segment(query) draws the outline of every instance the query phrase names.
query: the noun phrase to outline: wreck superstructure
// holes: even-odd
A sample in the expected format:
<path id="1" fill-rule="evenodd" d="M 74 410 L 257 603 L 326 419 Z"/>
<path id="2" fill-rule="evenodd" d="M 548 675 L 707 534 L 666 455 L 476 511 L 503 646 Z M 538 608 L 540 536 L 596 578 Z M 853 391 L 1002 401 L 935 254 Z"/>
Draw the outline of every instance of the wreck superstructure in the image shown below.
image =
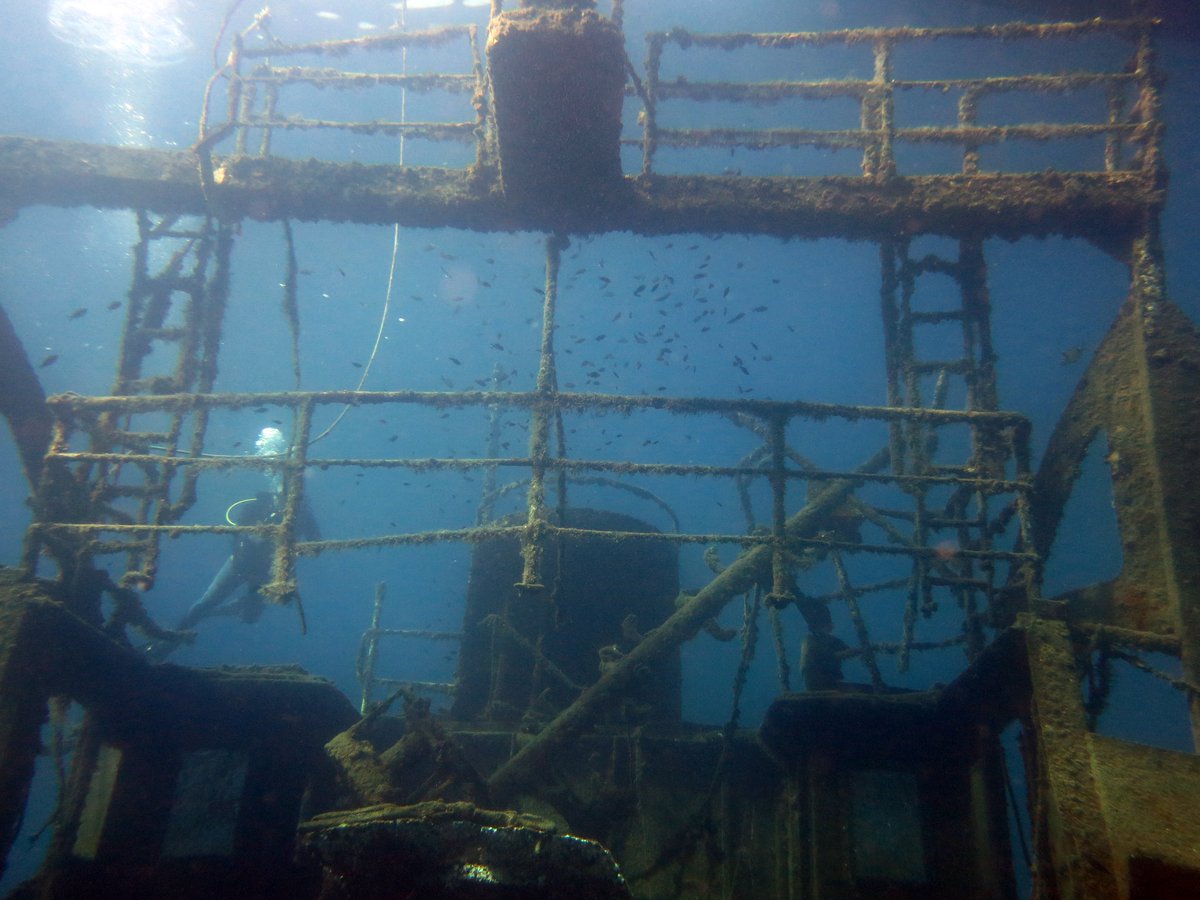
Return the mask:
<path id="1" fill-rule="evenodd" d="M 112 394 L 63 396 L 9 410 L 35 491 L 22 575 L 4 584 L 4 834 L 14 832 L 29 786 L 48 703 L 74 699 L 87 711 L 49 858 L 30 896 L 178 893 L 224 897 L 248 882 L 265 895 L 383 896 L 390 878 L 433 896 L 486 896 L 505 887 L 533 895 L 814 897 L 1015 897 L 1010 785 L 997 735 L 1015 721 L 1022 730 L 1034 889 L 1039 897 L 1184 897 L 1200 880 L 1193 809 L 1200 773 L 1195 757 L 1102 737 L 1090 728 L 1115 663 L 1149 669 L 1146 652 L 1177 656 L 1195 724 L 1200 643 L 1196 629 L 1200 354 L 1195 328 L 1165 295 L 1159 217 L 1165 197 L 1160 89 L 1150 12 L 1077 22 L 779 33 L 653 32 L 642 67 L 627 58 L 622 4 L 526 3 L 476 24 L 295 45 L 276 38 L 264 13 L 239 34 L 207 91 L 197 146 L 178 153 L 0 137 L 0 206 L 85 205 L 136 210 L 139 238 Z M 533 389 L 338 391 L 215 392 L 237 224 L 244 219 L 351 222 L 546 234 Z M 563 256 L 574 236 L 616 232 L 850 239 L 878 246 L 884 405 L 580 389 L 560 383 Z M 275 542 L 271 599 L 298 604 L 297 557 L 462 543 L 475 549 L 464 632 L 397 635 L 463 641 L 456 685 L 405 685 L 407 730 L 383 717 L 374 662 L 394 633 L 372 622 L 361 663 L 364 720 L 328 685 L 291 670 L 209 672 L 148 664 L 127 642 L 126 630 L 169 640 L 139 596 L 160 574 L 162 540 L 250 531 Z M 989 239 L 1051 235 L 1088 240 L 1129 267 L 1129 294 L 1039 460 L 1032 459 L 1028 418 L 1000 407 L 985 245 Z M 782 689 L 758 735 L 738 731 L 737 703 L 722 734 L 679 723 L 678 652 L 736 598 L 747 598 L 737 698 L 760 626 L 797 613 L 805 631 L 804 692 Z M 354 468 L 372 473 L 465 471 L 485 480 L 477 520 L 455 528 L 300 540 L 295 525 L 309 472 Z M 495 439 L 480 457 L 328 457 L 313 450 L 314 416 L 339 407 L 527 422 L 528 447 L 506 456 Z M 1061 597 L 1041 596 L 1041 571 L 1089 446 L 1104 434 L 1124 557 L 1120 576 Z M 563 422 L 576 415 L 641 414 L 729 422 L 754 437 L 753 451 L 718 463 L 573 456 Z M 579 485 L 601 484 L 656 500 L 638 479 L 683 478 L 734 486 L 748 514 L 745 532 L 662 531 L 638 519 L 572 504 Z M 1122 48 L 1118 64 L 1051 74 L 933 77 L 904 71 L 926 46 L 1076 46 L 1091 39 Z M 796 53 L 830 48 L 866 54 L 870 77 L 765 81 L 709 78 L 687 64 L 690 52 Z M 256 526 L 188 524 L 205 472 L 250 469 L 280 474 L 286 500 L 280 521 Z M 318 88 L 350 96 L 385 85 L 462 99 L 459 120 L 362 119 L 290 112 L 291 91 Z M 279 154 L 326 130 L 458 143 L 459 168 L 347 163 Z M 209 455 L 208 421 L 222 411 L 264 408 L 293 415 L 292 449 L 285 460 Z M 712 170 L 714 153 L 730 150 L 838 150 L 860 170 L 754 176 Z M 951 684 L 907 693 L 887 685 L 878 660 L 958 648 L 963 666 Z M 1097 100 L 1082 121 L 991 123 L 991 101 L 1070 94 Z M 341 62 L 443 45 L 462 49 L 461 72 L 358 71 Z M 686 112 L 713 103 L 806 110 L 799 120 L 756 128 L 686 123 Z M 855 431 L 874 451 L 836 466 L 817 464 L 797 447 L 821 428 Z M 1003 151 L 1016 142 L 1084 147 L 1075 166 L 1010 172 Z M 679 592 L 677 551 L 692 544 L 735 550 L 695 593 Z M 926 93 L 956 97 L 953 122 L 908 121 L 902 97 Z M 452 718 L 432 719 L 415 692 L 456 690 Z M 797 578 L 817 565 L 831 567 L 837 590 L 811 596 Z M 925 356 L 927 334 L 953 330 L 954 356 Z M 916 174 L 910 150 L 932 147 L 946 169 Z M 493 515 L 495 497 L 518 490 L 526 500 L 518 516 Z M 923 304 L 922 284 L 948 278 L 942 304 Z M 295 253 L 283 283 L 297 331 Z M 870 681 L 850 685 L 840 675 L 844 661 L 859 661 Z M 929 234 L 948 239 L 944 255 L 914 249 Z M 921 623 L 938 614 L 954 631 L 925 637 Z M 894 642 L 872 635 L 878 621 L 893 624 Z"/>

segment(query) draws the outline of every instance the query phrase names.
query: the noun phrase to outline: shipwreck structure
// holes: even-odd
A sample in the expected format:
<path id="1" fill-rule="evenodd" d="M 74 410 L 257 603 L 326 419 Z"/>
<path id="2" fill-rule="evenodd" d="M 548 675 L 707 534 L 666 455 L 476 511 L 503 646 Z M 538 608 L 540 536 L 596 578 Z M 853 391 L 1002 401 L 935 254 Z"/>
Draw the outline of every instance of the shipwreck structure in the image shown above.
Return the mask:
<path id="1" fill-rule="evenodd" d="M 1038 898 L 1157 898 L 1200 894 L 1200 759 L 1095 734 L 1113 665 L 1153 670 L 1146 653 L 1177 657 L 1182 675 L 1160 673 L 1186 696 L 1200 735 L 1200 340 L 1165 292 L 1159 222 L 1166 186 L 1154 15 L 1137 4 L 1129 15 L 1054 23 L 787 33 L 651 32 L 644 65 L 628 59 L 621 4 L 527 1 L 476 24 L 292 45 L 274 36 L 265 12 L 238 33 L 207 91 L 197 145 L 178 153 L 0 136 L 0 218 L 39 204 L 136 210 L 139 229 L 119 362 L 111 394 L 43 396 L 16 334 L 5 328 L 2 402 L 30 480 L 34 512 L 20 568 L 0 571 L 0 832 L 11 849 L 49 716 L 70 700 L 86 712 L 63 786 L 50 854 L 20 897 L 552 897 L 1015 897 L 1024 846 Z M 214 392 L 238 222 L 251 218 L 545 233 L 541 331 L 534 390 Z M 878 246 L 885 406 L 564 389 L 557 376 L 561 256 L 573 235 L 613 232 L 844 238 Z M 382 587 L 359 665 L 365 694 L 358 710 L 329 683 L 292 669 L 195 670 L 146 660 L 136 635 L 171 642 L 139 593 L 158 577 L 162 541 L 215 533 L 254 533 L 275 542 L 272 600 L 297 603 L 297 557 L 462 541 L 476 551 L 462 632 L 402 635 L 462 643 L 450 716 L 431 715 L 422 685 L 405 685 L 385 704 L 375 663 L 396 633 L 381 627 Z M 1038 461 L 1032 458 L 1028 418 L 999 406 L 985 241 L 1034 235 L 1088 240 L 1128 266 L 1128 296 Z M 457 529 L 301 541 L 295 526 L 308 470 L 338 468 L 480 472 L 487 483 L 477 523 Z M 723 732 L 680 722 L 678 651 L 739 597 L 746 611 L 737 697 L 763 620 L 772 628 L 797 609 L 807 631 L 800 692 L 781 657 L 781 691 L 758 733 L 739 729 L 737 703 Z M 330 458 L 311 451 L 314 412 L 340 405 L 527 420 L 528 447 L 474 458 Z M 758 450 L 722 465 L 577 458 L 568 453 L 564 415 L 647 411 L 731 420 L 756 437 Z M 705 479 L 765 491 L 771 514 L 740 533 L 695 534 L 568 503 L 570 485 L 646 476 Z M 1044 598 L 1040 573 L 1089 447 L 1104 435 L 1125 562 L 1116 580 Z M 1125 48 L 1120 66 L 1047 74 L 923 78 L 902 70 L 910 50 L 953 40 L 991 48 L 1074 44 L 1095 37 Z M 848 47 L 870 54 L 871 77 L 753 82 L 669 70 L 693 50 L 787 52 Z M 664 150 L 749 148 L 833 148 L 861 158 L 859 175 L 663 174 L 655 165 Z M 280 137 L 331 129 L 469 146 L 461 168 L 355 164 L 276 154 Z M 289 91 L 317 86 L 355 95 L 384 85 L 467 99 L 462 121 L 337 120 L 291 112 Z M 279 471 L 285 500 L 280 520 L 258 525 L 185 524 L 205 471 Z M 743 105 L 854 103 L 856 127 L 686 127 L 670 110 L 714 101 Z M 208 456 L 205 431 L 214 412 L 268 406 L 294 413 L 292 449 L 284 458 Z M 836 469 L 814 465 L 791 445 L 796 424 L 877 428 L 877 451 Z M 1103 97 L 1094 121 L 989 123 L 989 101 L 1077 92 Z M 1095 166 L 1024 173 L 991 170 L 989 151 L 1018 142 L 1090 141 Z M 877 661 L 960 647 L 964 665 L 953 682 L 915 693 L 887 686 Z M 463 72 L 354 71 L 354 59 L 430 46 L 462 48 Z M 692 543 L 736 550 L 694 594 L 679 591 L 678 548 Z M 921 91 L 957 96 L 957 120 L 937 125 L 903 121 L 896 97 Z M 900 147 L 951 148 L 953 171 L 906 173 Z M 998 736 L 1014 722 L 1021 728 L 1026 795 L 1014 791 Z M 527 502 L 518 517 L 492 516 L 498 473 L 515 473 Z M 956 358 L 923 357 L 923 332 L 948 326 L 962 335 Z M 817 564 L 832 566 L 839 589 L 819 597 L 801 591 L 796 575 Z M 939 606 L 957 610 L 956 633 L 925 640 L 920 622 Z M 856 573 L 859 559 L 900 559 L 904 576 L 878 583 Z M 919 299 L 924 278 L 950 278 L 956 302 L 929 309 Z M 952 255 L 916 255 L 912 244 L 926 234 L 952 239 Z M 873 638 L 871 614 L 899 623 L 899 642 Z M 840 669 L 859 659 L 870 681 L 847 685 Z M 835 635 L 831 608 L 844 608 L 854 634 Z M 284 284 L 295 303 L 295 256 Z M 403 720 L 385 713 L 403 697 Z"/>

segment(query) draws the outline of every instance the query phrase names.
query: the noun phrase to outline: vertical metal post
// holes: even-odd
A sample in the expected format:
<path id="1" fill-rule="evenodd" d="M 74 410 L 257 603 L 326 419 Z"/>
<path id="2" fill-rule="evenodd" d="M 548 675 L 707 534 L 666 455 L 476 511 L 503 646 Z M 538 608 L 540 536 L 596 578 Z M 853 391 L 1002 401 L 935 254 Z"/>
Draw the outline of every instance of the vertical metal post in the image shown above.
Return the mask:
<path id="1" fill-rule="evenodd" d="M 979 92 L 975 89 L 970 87 L 965 89 L 959 101 L 958 108 L 958 124 L 960 128 L 970 128 L 977 125 Z M 967 139 L 963 146 L 963 153 L 962 172 L 969 175 L 978 173 L 980 169 L 980 160 L 979 143 Z"/>
<path id="2" fill-rule="evenodd" d="M 360 714 L 366 715 L 370 706 L 375 677 L 375 672 L 383 605 L 386 591 L 386 582 L 378 582 L 375 587 L 372 616 L 370 628 L 364 637 L 365 645 L 363 664 L 360 679 L 362 686 L 362 692 L 360 704 Z"/>
<path id="3" fill-rule="evenodd" d="M 296 527 L 303 496 L 308 444 L 311 430 L 313 403 L 311 397 L 302 402 L 298 411 L 291 449 L 286 459 L 280 462 L 283 473 L 284 503 L 282 519 L 275 531 L 276 548 L 273 569 L 273 582 L 263 590 L 274 602 L 285 603 L 296 597 L 297 587 L 295 572 L 296 560 Z"/>
<path id="4" fill-rule="evenodd" d="M 548 467 L 550 444 L 550 419 L 557 410 L 557 382 L 553 341 L 559 268 L 562 250 L 566 245 L 566 237 L 552 233 L 546 239 L 546 269 L 543 306 L 543 321 L 539 368 L 536 385 L 538 397 L 532 413 L 530 441 L 531 474 L 528 496 L 528 514 L 526 530 L 522 540 L 523 572 L 519 588 L 526 590 L 542 590 L 538 560 L 543 545 L 546 529 L 545 500 L 545 475 Z"/>
<path id="5" fill-rule="evenodd" d="M 645 97 L 645 108 L 643 116 L 643 153 L 642 176 L 648 176 L 652 173 L 653 159 L 657 146 L 656 106 L 657 102 L 657 88 L 659 80 L 662 54 L 665 35 L 652 34 L 647 36 L 648 48 L 646 66 Z"/>

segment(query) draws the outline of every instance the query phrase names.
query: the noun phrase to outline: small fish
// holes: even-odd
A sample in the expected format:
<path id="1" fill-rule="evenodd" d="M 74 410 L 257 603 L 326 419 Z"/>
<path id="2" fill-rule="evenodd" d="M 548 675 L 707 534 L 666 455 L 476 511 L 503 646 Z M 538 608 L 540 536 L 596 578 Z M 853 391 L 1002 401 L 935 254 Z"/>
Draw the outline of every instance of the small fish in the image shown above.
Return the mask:
<path id="1" fill-rule="evenodd" d="M 53 353 L 44 358 L 40 364 L 39 368 L 44 368 L 54 364 L 59 358 L 59 354 Z"/>
<path id="2" fill-rule="evenodd" d="M 759 313 L 767 311 L 768 307 L 765 305 L 761 305 L 753 308 L 753 312 Z"/>
<path id="3" fill-rule="evenodd" d="M 118 300 L 114 300 L 107 305 L 106 309 L 110 311 L 116 310 L 122 306 L 122 302 Z"/>
<path id="4" fill-rule="evenodd" d="M 68 316 L 68 320 L 76 320 L 85 316 L 88 312 L 88 307 L 79 307 L 72 311 Z"/>
<path id="5" fill-rule="evenodd" d="M 745 317 L 745 313 L 739 313 L 728 320 L 727 324 L 733 324 Z"/>
<path id="6" fill-rule="evenodd" d="M 346 277 L 346 272 L 339 266 L 334 266 L 342 277 Z"/>
<path id="7" fill-rule="evenodd" d="M 1062 352 L 1060 362 L 1061 365 L 1066 366 L 1072 365 L 1078 362 L 1082 357 L 1086 348 L 1082 345 L 1075 345 Z"/>
<path id="8" fill-rule="evenodd" d="M 462 364 L 460 360 L 452 356 L 448 356 L 449 361 L 456 365 L 460 365 Z"/>
<path id="9" fill-rule="evenodd" d="M 504 349 L 503 345 L 498 342 L 494 342 L 490 345 L 492 349 L 499 351 L 503 351 Z"/>
<path id="10" fill-rule="evenodd" d="M 360 363 L 355 361 L 351 361 L 351 365 L 356 368 L 363 368 L 363 364 Z"/>

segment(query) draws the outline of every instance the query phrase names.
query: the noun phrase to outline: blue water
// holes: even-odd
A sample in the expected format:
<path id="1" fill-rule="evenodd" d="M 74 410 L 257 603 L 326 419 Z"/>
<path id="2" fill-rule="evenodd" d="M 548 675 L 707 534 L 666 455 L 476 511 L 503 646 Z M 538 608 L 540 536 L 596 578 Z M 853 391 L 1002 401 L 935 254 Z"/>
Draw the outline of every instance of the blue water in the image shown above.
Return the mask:
<path id="1" fill-rule="evenodd" d="M 562 257 L 559 386 L 619 393 L 771 398 L 882 405 L 886 402 L 879 309 L 879 258 L 875 244 L 685 234 L 655 238 L 615 234 L 575 238 Z M 11 4 L 0 40 L 0 130 L 10 134 L 159 148 L 184 148 L 194 141 L 212 42 L 224 4 L 162 0 L 150 6 L 179 20 L 158 34 L 157 56 L 127 46 L 121 55 L 78 46 L 107 36 L 51 33 L 48 3 Z M 544 235 L 402 230 L 395 254 L 397 278 L 383 338 L 365 389 L 462 390 L 503 372 L 508 390 L 531 390 L 536 373 Z M 123 312 L 105 308 L 127 292 L 137 226 L 130 212 L 28 208 L 0 231 L 0 298 L 34 361 L 59 356 L 39 373 L 47 392 L 107 393 L 111 386 Z M 273 608 L 253 627 L 225 619 L 204 624 L 198 642 L 173 657 L 184 664 L 298 663 L 358 698 L 353 662 L 378 581 L 388 583 L 387 626 L 456 630 L 460 624 L 471 548 L 451 543 L 428 549 L 358 551 L 303 560 L 298 571 L 309 633 L 291 608 Z M 1035 459 L 1127 291 L 1126 269 L 1089 243 L 1052 238 L 986 244 L 1001 404 L 1031 418 Z M 355 387 L 370 354 L 385 299 L 394 243 L 391 227 L 293 223 L 299 266 L 303 389 Z M 307 491 L 326 538 L 470 526 L 480 498 L 480 475 L 331 471 L 310 474 Z M 1007 20 L 1004 10 L 972 4 L 629 1 L 624 22 L 634 65 L 643 68 L 643 32 L 683 23 L 693 30 L 814 30 L 896 24 L 945 25 Z M 246 221 L 238 238 L 217 390 L 283 390 L 292 387 L 289 337 L 280 306 L 285 260 L 281 225 Z M 1195 319 L 1200 313 L 1200 258 L 1192 247 L 1200 187 L 1194 95 L 1200 87 L 1200 51 L 1165 34 L 1161 41 L 1172 192 L 1163 223 L 1169 295 Z M 578 457 L 735 464 L 756 442 L 729 422 L 643 414 L 568 418 L 568 449 Z M 480 413 L 381 408 L 353 410 L 313 452 L 316 456 L 482 456 L 488 424 Z M 1048 575 L 1051 592 L 1113 576 L 1116 539 L 1103 477 L 1085 477 Z M 144 600 L 156 618 L 171 624 L 200 593 L 229 551 L 227 537 L 166 542 L 159 580 Z M 662 151 L 659 172 L 739 170 L 745 174 L 857 174 L 856 153 L 686 154 Z M 393 22 L 391 3 L 275 3 L 274 32 L 289 41 L 352 36 Z M 714 724 L 726 719 L 738 648 L 702 635 L 685 650 L 685 718 Z M 726 484 L 661 478 L 638 481 L 670 503 L 688 532 L 744 531 L 736 493 Z M 871 75 L 866 53 L 832 52 L 798 64 L 764 54 L 700 57 L 706 75 L 753 79 Z M 952 44 L 928 56 L 900 56 L 907 77 L 1028 71 L 1058 64 L 1038 49 L 1004 44 L 1002 56 L 976 55 Z M 0 438 L 0 562 L 15 564 L 29 516 L 14 448 L 6 430 Z M 879 446 L 880 431 L 794 428 L 788 439 L 820 465 L 854 467 Z M 389 138 L 306 136 L 279 138 L 277 153 L 369 162 L 396 161 L 400 148 Z M 449 680 L 455 662 L 444 646 L 388 646 L 379 666 L 385 675 L 425 680 Z M 254 475 L 207 475 L 188 523 L 219 522 L 228 504 L 260 488 Z M 242 453 L 280 410 L 215 415 L 207 444 L 212 452 Z M 883 660 L 885 681 L 919 688 L 952 678 L 964 665 L 958 649 L 917 660 L 907 675 Z M 769 640 L 762 641 L 744 701 L 743 723 L 753 725 L 779 689 Z M 1013 171 L 1086 163 L 1087 150 L 1050 160 L 1037 146 L 1005 148 L 986 164 Z M 571 499 L 629 512 L 666 529 L 662 512 L 626 495 L 579 487 Z M 462 166 L 470 152 L 413 141 L 404 148 L 408 163 Z M 408 12 L 409 28 L 486 19 L 486 7 Z M 944 151 L 922 145 L 899 153 L 902 172 L 948 171 Z M 463 103 L 413 96 L 410 117 L 465 118 Z M 898 637 L 899 609 L 877 599 L 867 618 L 884 640 Z M 460 49 L 412 54 L 412 66 L 466 71 Z M 935 100 L 910 98 L 897 111 L 939 124 L 953 111 Z M 725 109 L 707 124 L 764 125 L 781 112 Z M 682 551 L 683 586 L 697 589 L 709 579 L 699 548 Z M 1182 748 L 1185 729 L 1145 722 L 1136 736 Z M 354 98 L 341 94 L 312 96 L 313 107 L 350 119 Z M 528 435 L 514 416 L 501 436 L 513 454 L 523 455 Z M 792 669 L 804 628 L 792 609 L 785 618 Z M 922 237 L 912 251 L 951 253 L 950 241 Z M 662 276 L 674 277 L 669 297 L 650 303 L 629 298 L 665 293 Z M 834 105 L 822 123 L 857 120 Z M 736 603 L 722 617 L 727 626 L 741 622 Z M 1062 354 L 1083 347 L 1081 360 L 1064 366 Z M 626 150 L 626 171 L 637 171 L 639 153 Z M 243 27 L 253 10 L 247 3 L 234 20 Z M 336 409 L 325 409 L 316 426 L 328 425 Z M 1071 113 L 1047 104 L 1045 118 Z M 519 508 L 516 491 L 503 511 Z"/>

